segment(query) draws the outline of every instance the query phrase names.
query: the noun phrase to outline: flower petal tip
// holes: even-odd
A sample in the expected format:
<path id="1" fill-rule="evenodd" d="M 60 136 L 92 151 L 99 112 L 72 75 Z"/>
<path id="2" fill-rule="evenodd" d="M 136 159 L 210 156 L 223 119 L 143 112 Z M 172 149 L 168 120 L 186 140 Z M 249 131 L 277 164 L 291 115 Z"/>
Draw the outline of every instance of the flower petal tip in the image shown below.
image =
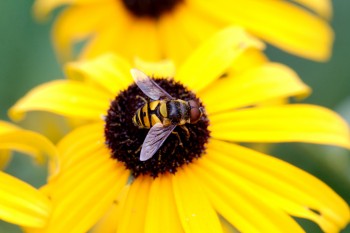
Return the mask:
<path id="1" fill-rule="evenodd" d="M 17 109 L 16 105 L 12 107 L 8 110 L 8 116 L 12 121 L 17 122 L 18 122 L 24 119 L 26 115 L 26 113 L 18 109 Z"/>

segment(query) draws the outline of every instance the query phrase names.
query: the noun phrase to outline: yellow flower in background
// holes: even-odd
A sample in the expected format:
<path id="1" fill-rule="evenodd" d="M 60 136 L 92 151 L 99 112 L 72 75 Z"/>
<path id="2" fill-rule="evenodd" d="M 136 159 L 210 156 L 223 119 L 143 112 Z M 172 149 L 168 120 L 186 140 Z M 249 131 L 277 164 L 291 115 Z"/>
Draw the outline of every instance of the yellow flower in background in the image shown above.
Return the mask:
<path id="1" fill-rule="evenodd" d="M 287 163 L 273 157 L 239 145 L 240 142 L 270 143 L 275 142 L 300 142 L 332 145 L 350 148 L 350 137 L 348 125 L 335 113 L 322 107 L 305 104 L 288 104 L 266 105 L 260 103 L 294 97 L 306 96 L 310 91 L 293 71 L 284 65 L 270 62 L 261 54 L 262 44 L 237 28 L 229 28 L 213 36 L 192 53 L 180 67 L 173 67 L 171 63 L 155 64 L 136 60 L 136 67 L 149 75 L 173 97 L 186 100 L 197 99 L 205 109 L 206 113 L 197 123 L 186 125 L 189 135 L 180 127 L 175 128 L 178 136 L 171 134 L 152 158 L 144 162 L 139 160 L 140 148 L 149 130 L 136 127 L 132 122 L 132 118 L 138 108 L 144 104 L 141 97 L 147 98 L 133 82 L 130 71 L 133 67 L 128 61 L 110 54 L 92 60 L 69 63 L 66 68 L 68 79 L 49 82 L 32 90 L 12 107 L 9 112 L 12 119 L 18 120 L 28 111 L 46 111 L 86 121 L 85 125 L 74 130 L 62 139 L 57 146 L 60 153 L 60 172 L 43 187 L 43 192 L 52 199 L 53 211 L 47 225 L 38 231 L 27 228 L 28 232 L 71 233 L 86 232 L 90 229 L 94 232 L 199 232 L 226 232 L 228 227 L 222 228 L 222 224 L 230 224 L 240 232 L 304 232 L 291 216 L 308 219 L 316 223 L 326 232 L 337 232 L 348 223 L 350 215 L 348 205 L 324 183 L 307 173 Z"/>
<path id="2" fill-rule="evenodd" d="M 33 187 L 17 178 L 0 171 L 0 219 L 18 225 L 30 227 L 43 227 L 47 221 L 51 210 L 51 203 L 47 197 Z M 39 163 L 43 161 L 43 152 L 56 157 L 56 151 L 54 146 L 45 138 L 37 133 L 21 129 L 11 124 L 1 121 L 0 122 L 0 153 L 1 161 L 7 161 L 10 153 L 10 151 L 18 151 L 29 155 L 36 159 Z M 7 159 L 3 159 L 3 157 L 7 157 Z"/>
<path id="3" fill-rule="evenodd" d="M 128 0 L 36 0 L 34 7 L 35 15 L 40 19 L 46 18 L 49 13 L 59 6 L 68 5 L 58 17 L 53 30 L 54 45 L 62 59 L 72 59 L 73 44 L 87 40 L 81 52 L 83 57 L 91 58 L 103 53 L 113 51 L 132 59 L 136 56 L 144 59 L 156 61 L 164 58 L 173 59 L 178 64 L 193 51 L 199 43 L 218 30 L 229 25 L 235 25 L 243 27 L 252 34 L 290 53 L 318 61 L 323 61 L 329 58 L 331 52 L 333 40 L 333 33 L 328 23 L 332 12 L 331 0 L 299 0 L 295 1 L 257 0 L 205 0 L 164 0 L 160 1 Z"/>

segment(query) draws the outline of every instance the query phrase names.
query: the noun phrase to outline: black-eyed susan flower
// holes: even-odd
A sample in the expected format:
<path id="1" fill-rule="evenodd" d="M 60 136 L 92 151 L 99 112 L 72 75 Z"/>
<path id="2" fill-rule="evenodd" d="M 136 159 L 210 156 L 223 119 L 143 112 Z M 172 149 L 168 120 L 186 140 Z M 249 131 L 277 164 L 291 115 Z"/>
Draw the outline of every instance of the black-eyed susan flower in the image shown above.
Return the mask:
<path id="1" fill-rule="evenodd" d="M 206 112 L 197 123 L 186 125 L 188 133 L 179 126 L 175 130 L 178 135 L 171 134 L 150 160 L 140 162 L 140 151 L 149 129 L 141 129 L 133 124 L 132 119 L 137 109 L 144 104 L 142 99 L 147 98 L 133 82 L 130 72 L 131 66 L 127 61 L 113 55 L 106 55 L 90 61 L 69 63 L 67 67 L 68 79 L 49 82 L 34 89 L 12 107 L 9 112 L 12 119 L 20 119 L 26 111 L 43 110 L 83 120 L 86 124 L 74 130 L 62 139 L 58 146 L 60 154 L 60 171 L 43 189 L 53 202 L 52 215 L 45 227 L 37 232 L 59 233 L 64 232 L 86 232 L 90 229 L 94 232 L 226 232 L 228 223 L 240 232 L 304 232 L 292 216 L 315 221 L 326 232 L 337 232 L 349 222 L 349 207 L 338 195 L 322 182 L 309 174 L 283 161 L 240 145 L 239 142 L 301 142 L 333 145 L 350 148 L 350 138 L 348 126 L 339 116 L 327 109 L 318 106 L 303 104 L 283 104 L 267 105 L 263 103 L 295 96 L 304 96 L 310 89 L 300 81 L 295 73 L 286 66 L 266 61 L 260 51 L 262 44 L 235 27 L 218 33 L 202 45 L 177 70 L 167 62 L 159 65 L 137 61 L 136 67 L 146 72 L 159 85 L 173 97 L 185 100 L 196 99 Z"/>
<path id="2" fill-rule="evenodd" d="M 51 204 L 48 198 L 44 194 L 28 184 L 0 170 L 0 219 L 15 224 L 28 227 L 43 227 L 46 223 L 50 214 L 51 208 Z M 56 149 L 46 138 L 34 132 L 24 130 L 3 121 L 0 121 L 0 148 L 1 166 L 4 165 L 3 161 L 8 161 L 10 156 L 10 151 L 18 151 L 29 155 L 35 158 L 39 162 L 44 160 L 43 152 L 52 156 L 56 156 Z"/>
<path id="3" fill-rule="evenodd" d="M 56 49 L 63 58 L 67 58 L 71 56 L 73 44 L 87 39 L 87 43 L 82 51 L 82 56 L 90 58 L 105 52 L 114 51 L 132 59 L 136 56 L 150 60 L 157 60 L 168 58 L 181 62 L 199 43 L 218 30 L 229 25 L 239 25 L 251 33 L 284 50 L 303 57 L 321 61 L 329 58 L 333 40 L 333 33 L 328 23 L 332 12 L 331 1 L 327 0 L 280 1 L 270 0 L 233 0 L 229 1 L 221 0 L 152 0 L 148 1 L 140 0 L 82 0 L 78 1 L 64 0 L 36 0 L 34 7 L 35 13 L 38 18 L 44 18 L 58 6 L 69 5 L 58 17 L 53 30 L 53 38 Z"/>

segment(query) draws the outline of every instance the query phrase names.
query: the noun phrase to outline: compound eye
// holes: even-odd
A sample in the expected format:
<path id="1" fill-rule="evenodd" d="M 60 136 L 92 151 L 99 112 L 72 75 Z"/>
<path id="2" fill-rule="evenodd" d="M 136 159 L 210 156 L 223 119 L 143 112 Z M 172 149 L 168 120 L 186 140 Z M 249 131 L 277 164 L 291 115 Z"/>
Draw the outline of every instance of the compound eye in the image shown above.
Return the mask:
<path id="1" fill-rule="evenodd" d="M 189 104 L 191 108 L 190 113 L 190 123 L 195 123 L 199 120 L 202 115 L 202 112 L 196 101 L 191 100 L 190 99 Z"/>
<path id="2" fill-rule="evenodd" d="M 200 110 L 198 109 L 200 108 L 191 108 L 190 117 L 190 123 L 195 123 L 200 119 L 201 115 L 202 115 Z"/>

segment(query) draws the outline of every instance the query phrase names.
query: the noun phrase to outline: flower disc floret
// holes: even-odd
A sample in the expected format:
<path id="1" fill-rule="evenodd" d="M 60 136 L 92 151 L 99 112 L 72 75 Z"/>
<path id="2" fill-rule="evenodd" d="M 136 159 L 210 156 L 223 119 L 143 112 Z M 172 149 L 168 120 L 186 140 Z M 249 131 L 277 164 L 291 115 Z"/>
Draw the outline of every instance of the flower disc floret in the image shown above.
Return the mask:
<path id="1" fill-rule="evenodd" d="M 208 142 L 209 134 L 208 128 L 209 120 L 204 114 L 199 121 L 194 124 L 186 124 L 185 126 L 188 130 L 189 134 L 181 127 L 176 127 L 173 134 L 169 136 L 161 147 L 152 158 L 146 161 L 140 161 L 140 151 L 149 129 L 141 129 L 133 124 L 132 118 L 137 110 L 145 104 L 142 98 L 151 101 L 148 97 L 143 94 L 136 84 L 132 84 L 125 90 L 120 92 L 111 104 L 106 118 L 105 133 L 106 142 L 112 153 L 112 157 L 125 164 L 126 167 L 131 170 L 134 177 L 144 174 L 148 174 L 154 177 L 167 172 L 176 173 L 177 169 L 183 165 L 191 163 L 193 159 L 201 157 L 205 152 L 205 144 Z M 181 99 L 186 101 L 193 100 L 197 101 L 203 107 L 199 100 L 194 93 L 188 90 L 181 84 L 171 79 L 154 79 L 158 84 L 174 98 Z"/>
<path id="2" fill-rule="evenodd" d="M 149 17 L 157 19 L 160 16 L 164 13 L 168 12 L 174 9 L 174 7 L 182 0 L 147 0 L 149 1 L 141 0 L 124 0 L 122 1 L 125 6 L 134 16 L 139 17 Z"/>

